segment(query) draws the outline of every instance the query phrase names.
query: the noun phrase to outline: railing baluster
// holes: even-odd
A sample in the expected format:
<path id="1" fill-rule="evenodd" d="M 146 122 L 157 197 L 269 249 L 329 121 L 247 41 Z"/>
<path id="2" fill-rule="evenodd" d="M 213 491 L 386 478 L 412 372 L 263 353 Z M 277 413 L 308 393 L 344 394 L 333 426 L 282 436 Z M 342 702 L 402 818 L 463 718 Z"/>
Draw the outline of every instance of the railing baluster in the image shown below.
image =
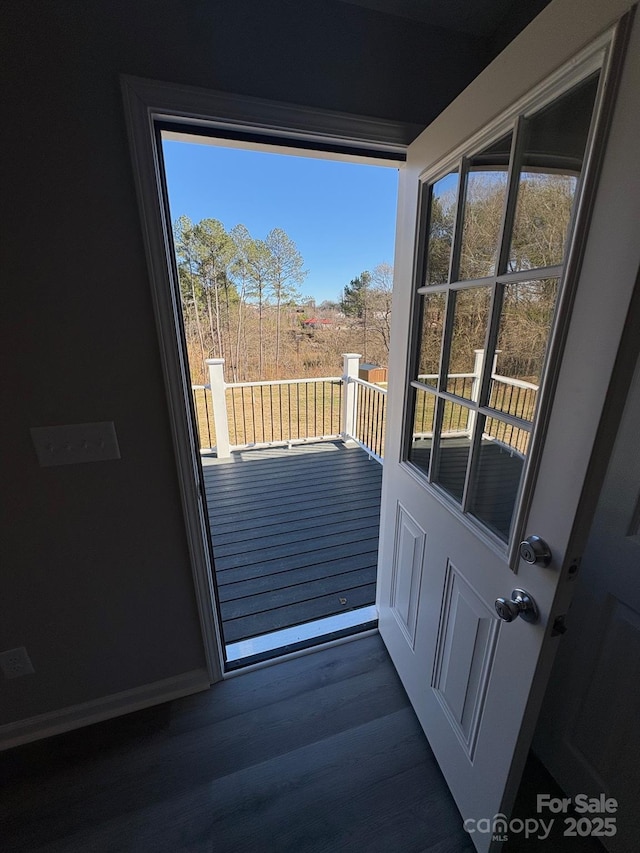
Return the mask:
<path id="1" fill-rule="evenodd" d="M 231 405 L 232 413 L 233 435 L 233 439 L 232 444 L 237 444 L 238 442 L 237 438 L 238 434 L 236 415 L 235 389 L 231 387 Z"/>
<path id="2" fill-rule="evenodd" d="M 287 390 L 288 392 L 287 396 L 288 408 L 288 428 L 287 432 L 289 441 L 292 437 L 292 431 L 291 426 L 292 422 L 291 417 L 291 386 L 287 386 Z"/>
<path id="3" fill-rule="evenodd" d="M 254 389 L 252 388 L 250 389 L 251 397 L 251 402 L 252 424 L 253 431 L 252 440 L 254 443 L 257 439 L 257 435 L 255 405 L 255 396 Z M 247 443 L 246 435 L 245 437 L 245 443 Z"/>
<path id="4" fill-rule="evenodd" d="M 315 383 L 313 386 L 313 403 L 314 431 L 314 435 L 317 435 L 317 386 Z"/>
<path id="5" fill-rule="evenodd" d="M 376 395 L 374 399 L 373 412 L 373 418 L 374 422 L 373 431 L 373 443 L 377 454 L 380 455 L 379 438 L 379 395 Z"/>
<path id="6" fill-rule="evenodd" d="M 209 447 L 215 446 L 212 440 L 211 429 L 211 425 L 209 409 L 209 401 L 208 396 L 205 392 L 202 396 L 203 398 L 205 411 L 207 431 L 207 438 Z"/>
<path id="7" fill-rule="evenodd" d="M 242 404 L 242 437 L 244 444 L 247 444 L 247 413 L 244 400 L 244 388 L 241 388 L 240 401 Z M 238 437 L 236 435 L 236 442 Z"/>

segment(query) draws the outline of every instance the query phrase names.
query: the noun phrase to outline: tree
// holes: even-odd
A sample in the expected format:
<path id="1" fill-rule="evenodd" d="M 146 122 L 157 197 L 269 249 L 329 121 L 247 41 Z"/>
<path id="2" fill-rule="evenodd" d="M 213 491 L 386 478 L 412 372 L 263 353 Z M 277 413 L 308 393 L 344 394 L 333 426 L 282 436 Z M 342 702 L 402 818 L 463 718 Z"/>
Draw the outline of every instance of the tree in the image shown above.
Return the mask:
<path id="1" fill-rule="evenodd" d="M 458 278 L 462 280 L 477 279 L 494 274 L 505 198 L 507 177 L 505 172 L 497 172 L 491 175 L 487 173 L 471 173 L 468 186 L 465 205 L 461 247 L 460 266 Z"/>
<path id="2" fill-rule="evenodd" d="M 198 257 L 198 270 L 204 289 L 211 336 L 216 343 L 218 357 L 225 357 L 225 349 L 222 332 L 223 324 L 221 297 L 224 293 L 228 315 L 229 307 L 229 293 L 228 268 L 233 256 L 233 244 L 222 223 L 214 219 L 204 219 L 193 227 Z"/>
<path id="3" fill-rule="evenodd" d="M 243 311 L 246 301 L 247 293 L 251 280 L 250 258 L 252 251 L 253 240 L 247 228 L 243 224 L 238 224 L 231 230 L 230 235 L 234 249 L 234 255 L 231 262 L 230 269 L 235 282 L 238 295 L 237 320 L 235 342 L 235 362 L 234 381 L 238 381 L 237 377 L 240 367 L 242 357 L 244 353 L 246 365 L 246 352 L 241 352 L 241 347 L 243 335 Z"/>
<path id="4" fill-rule="evenodd" d="M 562 262 L 567 234 L 569 227 L 577 179 L 571 175 L 536 173 L 523 173 L 520 182 L 509 265 L 511 270 L 517 270 L 552 266 Z"/>
<path id="5" fill-rule="evenodd" d="M 369 323 L 373 335 L 381 345 L 385 363 L 388 362 L 390 339 L 393 279 L 393 267 L 389 264 L 384 262 L 377 265 L 372 272 L 369 293 L 370 310 L 368 311 Z"/>
<path id="6" fill-rule="evenodd" d="M 174 236 L 178 267 L 181 299 L 186 332 L 189 346 L 189 328 L 192 323 L 197 331 L 200 360 L 214 354 L 224 358 L 230 356 L 233 370 L 233 356 L 231 323 L 233 310 L 238 301 L 238 295 L 228 273 L 234 253 L 233 244 L 222 223 L 213 219 L 205 219 L 195 225 L 187 216 L 181 216 L 174 225 Z M 205 369 L 202 362 L 197 372 L 201 373 Z"/>
<path id="7" fill-rule="evenodd" d="M 341 309 L 346 316 L 361 319 L 365 318 L 367 303 L 367 294 L 368 288 L 371 282 L 371 274 L 365 270 L 358 276 L 350 281 L 350 283 L 344 287 L 343 294 L 340 304 Z"/>
<path id="8" fill-rule="evenodd" d="M 523 171 L 520 177 L 514 224 L 509 247 L 508 271 L 546 268 L 562 263 L 576 185 L 575 175 Z M 549 331 L 555 308 L 558 281 L 554 278 L 537 280 L 534 273 L 531 281 L 507 284 L 504 288 L 499 335 L 497 346 L 500 373 L 535 382 L 539 381 Z M 477 279 L 494 274 L 505 201 L 506 179 L 502 173 L 491 176 L 476 173 L 467 193 L 461 245 L 459 279 Z M 458 292 L 456 297 L 454 332 L 449 364 L 450 373 L 470 371 L 473 350 L 483 347 L 488 323 L 490 288 L 484 284 Z"/>
<path id="9" fill-rule="evenodd" d="M 340 304 L 341 309 L 346 316 L 357 319 L 362 329 L 362 352 L 365 362 L 373 353 L 381 363 L 387 363 L 389 354 L 393 275 L 393 267 L 387 263 L 379 263 L 372 272 L 364 271 L 345 286 Z"/>
<path id="10" fill-rule="evenodd" d="M 341 304 L 342 309 L 346 316 L 357 318 L 360 322 L 362 330 L 362 354 L 366 363 L 367 359 L 367 331 L 369 288 L 371 281 L 371 274 L 365 270 L 360 275 L 353 279 L 344 288 Z"/>
<path id="11" fill-rule="evenodd" d="M 207 351 L 202 323 L 200 316 L 200 303 L 202 299 L 202 287 L 197 271 L 198 260 L 193 229 L 193 224 L 189 218 L 183 215 L 174 223 L 174 239 L 178 262 L 178 269 L 184 320 L 186 327 L 193 320 L 200 347 L 200 357 L 203 363 L 207 355 Z"/>
<path id="12" fill-rule="evenodd" d="M 268 246 L 261 240 L 252 239 L 247 245 L 247 263 L 248 275 L 247 298 L 257 304 L 258 314 L 258 378 L 262 380 L 264 371 L 264 318 L 265 308 L 268 304 L 268 289 L 271 271 L 271 258 Z"/>
<path id="13" fill-rule="evenodd" d="M 440 196 L 433 195 L 430 209 L 429 238 L 426 275 L 425 280 L 427 284 L 440 284 L 448 282 L 451 249 L 455 219 L 456 199 L 454 191 L 449 191 Z"/>
<path id="14" fill-rule="evenodd" d="M 275 301 L 276 309 L 275 366 L 276 379 L 279 375 L 281 334 L 281 310 L 283 305 L 294 303 L 296 299 L 300 298 L 298 287 L 304 280 L 308 273 L 303 268 L 303 259 L 295 244 L 287 234 L 280 228 L 274 228 L 266 235 L 265 244 L 270 254 L 269 279 L 269 285 Z"/>
<path id="15" fill-rule="evenodd" d="M 341 310 L 341 303 L 336 301 L 330 300 L 323 300 L 318 307 L 319 312 L 335 312 Z"/>

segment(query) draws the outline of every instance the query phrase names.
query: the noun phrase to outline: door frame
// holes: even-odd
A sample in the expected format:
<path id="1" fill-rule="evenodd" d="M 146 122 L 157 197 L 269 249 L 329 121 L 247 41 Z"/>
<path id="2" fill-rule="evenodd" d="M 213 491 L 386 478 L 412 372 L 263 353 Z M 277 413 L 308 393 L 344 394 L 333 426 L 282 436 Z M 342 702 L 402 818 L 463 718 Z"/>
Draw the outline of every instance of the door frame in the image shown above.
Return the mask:
<path id="1" fill-rule="evenodd" d="M 213 683 L 224 678 L 224 644 L 216 592 L 207 513 L 191 393 L 187 355 L 183 337 L 178 278 L 165 180 L 160 129 L 239 139 L 277 149 L 283 154 L 324 153 L 335 158 L 401 167 L 405 161 L 407 145 L 421 128 L 406 123 L 330 111 L 121 75 L 121 85 L 130 150 L 148 268 L 182 508 L 209 679 Z"/>

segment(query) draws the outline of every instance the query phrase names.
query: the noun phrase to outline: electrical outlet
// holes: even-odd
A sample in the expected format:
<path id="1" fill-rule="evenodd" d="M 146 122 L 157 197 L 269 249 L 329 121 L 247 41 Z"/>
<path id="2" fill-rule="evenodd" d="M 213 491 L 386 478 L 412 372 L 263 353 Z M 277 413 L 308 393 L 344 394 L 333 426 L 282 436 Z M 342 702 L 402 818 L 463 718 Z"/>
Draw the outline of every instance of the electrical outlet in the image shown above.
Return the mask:
<path id="1" fill-rule="evenodd" d="M 120 453 L 114 423 L 110 422 L 91 423 L 43 427 L 32 427 L 30 431 L 41 468 L 42 467 L 119 459 Z"/>
<path id="2" fill-rule="evenodd" d="M 33 674 L 35 671 L 32 664 L 25 647 L 19 647 L 0 653 L 0 668 L 7 679 L 17 678 L 24 675 Z"/>

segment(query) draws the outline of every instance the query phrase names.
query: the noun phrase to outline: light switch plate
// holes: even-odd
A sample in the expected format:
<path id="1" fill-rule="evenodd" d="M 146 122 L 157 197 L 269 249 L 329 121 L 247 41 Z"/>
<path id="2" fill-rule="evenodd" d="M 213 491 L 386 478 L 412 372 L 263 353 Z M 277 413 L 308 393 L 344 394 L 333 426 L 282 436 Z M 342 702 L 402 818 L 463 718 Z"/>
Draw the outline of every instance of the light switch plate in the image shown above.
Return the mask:
<path id="1" fill-rule="evenodd" d="M 25 647 L 20 647 L 9 650 L 0 653 L 0 668 L 7 679 L 17 678 L 24 675 L 33 674 L 35 671 Z"/>
<path id="2" fill-rule="evenodd" d="M 30 431 L 40 465 L 42 467 L 119 459 L 120 453 L 114 423 L 110 422 L 89 423 L 43 427 L 32 427 Z"/>

